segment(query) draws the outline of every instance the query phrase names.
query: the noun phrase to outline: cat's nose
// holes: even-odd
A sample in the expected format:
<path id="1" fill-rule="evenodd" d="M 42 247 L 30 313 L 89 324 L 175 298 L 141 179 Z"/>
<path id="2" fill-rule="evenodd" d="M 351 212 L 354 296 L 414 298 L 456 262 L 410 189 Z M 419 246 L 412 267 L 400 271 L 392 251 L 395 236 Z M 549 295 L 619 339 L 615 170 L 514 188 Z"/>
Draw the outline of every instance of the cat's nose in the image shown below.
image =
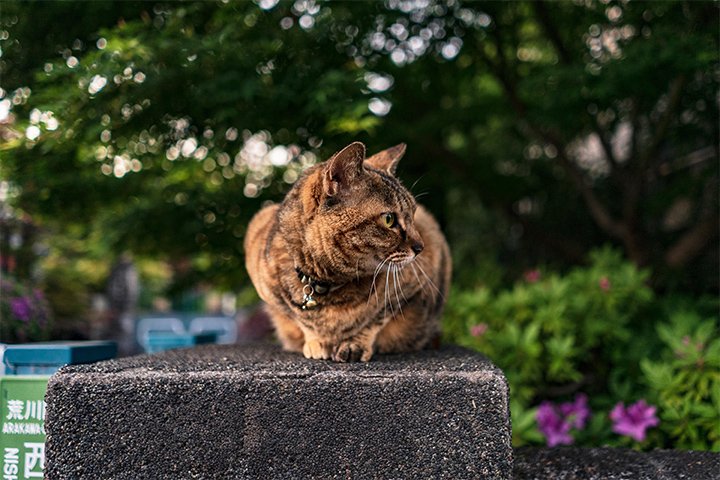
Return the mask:
<path id="1" fill-rule="evenodd" d="M 411 248 L 416 255 L 420 254 L 423 250 L 424 249 L 424 245 L 418 241 L 411 246 Z"/>

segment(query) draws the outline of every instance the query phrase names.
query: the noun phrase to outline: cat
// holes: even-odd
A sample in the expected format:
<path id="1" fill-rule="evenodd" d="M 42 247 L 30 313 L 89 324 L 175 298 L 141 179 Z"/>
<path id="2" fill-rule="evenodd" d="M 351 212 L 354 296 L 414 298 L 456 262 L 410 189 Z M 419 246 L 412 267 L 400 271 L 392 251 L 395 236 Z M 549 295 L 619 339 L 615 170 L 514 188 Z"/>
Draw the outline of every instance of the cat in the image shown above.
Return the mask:
<path id="1" fill-rule="evenodd" d="M 244 242 L 247 270 L 260 297 L 265 303 L 278 337 L 284 349 L 303 353 L 306 358 L 329 359 L 338 362 L 369 361 L 375 353 L 394 353 L 414 351 L 428 347 L 439 338 L 439 324 L 451 277 L 451 258 L 447 243 L 436 221 L 414 198 L 395 176 L 395 168 L 407 149 L 403 143 L 365 159 L 365 145 L 355 141 L 326 161 L 308 168 L 289 191 L 282 203 L 264 207 L 251 219 Z"/>

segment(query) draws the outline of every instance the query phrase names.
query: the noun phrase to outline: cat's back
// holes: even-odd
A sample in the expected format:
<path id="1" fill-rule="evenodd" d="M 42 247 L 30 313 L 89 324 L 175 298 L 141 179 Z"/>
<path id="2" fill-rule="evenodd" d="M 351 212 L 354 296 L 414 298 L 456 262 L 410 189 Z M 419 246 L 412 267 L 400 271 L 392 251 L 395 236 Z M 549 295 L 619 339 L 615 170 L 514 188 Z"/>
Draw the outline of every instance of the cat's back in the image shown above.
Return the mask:
<path id="1" fill-rule="evenodd" d="M 433 242 L 445 243 L 445 240 L 439 225 L 431 213 L 422 205 L 418 204 L 414 217 L 416 227 L 423 235 L 425 241 L 429 240 Z M 429 238 L 425 238 L 426 235 Z"/>
<path id="2" fill-rule="evenodd" d="M 264 264 L 266 261 L 266 250 L 268 247 L 268 240 L 274 230 L 278 228 L 278 221 L 277 214 L 280 204 L 274 204 L 265 207 L 258 212 L 251 220 L 248 226 L 244 241 L 245 259 L 247 271 L 261 298 L 265 301 L 270 294 L 269 290 L 271 281 L 268 270 Z"/>

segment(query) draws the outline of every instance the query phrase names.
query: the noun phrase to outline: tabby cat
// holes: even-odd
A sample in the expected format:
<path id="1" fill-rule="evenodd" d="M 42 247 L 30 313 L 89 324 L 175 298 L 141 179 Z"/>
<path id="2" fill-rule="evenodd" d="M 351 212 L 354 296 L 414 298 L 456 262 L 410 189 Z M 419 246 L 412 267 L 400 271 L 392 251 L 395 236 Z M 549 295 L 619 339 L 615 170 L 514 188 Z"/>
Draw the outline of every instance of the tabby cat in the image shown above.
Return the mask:
<path id="1" fill-rule="evenodd" d="M 302 352 L 306 358 L 333 360 L 337 362 L 369 361 L 375 352 L 384 353 L 415 351 L 430 345 L 439 336 L 439 322 L 447 293 L 451 271 L 451 259 L 447 244 L 435 220 L 414 198 L 394 175 L 395 169 L 406 148 L 403 143 L 365 159 L 365 145 L 355 141 L 325 162 L 308 168 L 288 193 L 282 204 L 265 207 L 251 219 L 245 240 L 246 266 L 253 284 L 266 304 L 279 339 L 286 350 Z"/>

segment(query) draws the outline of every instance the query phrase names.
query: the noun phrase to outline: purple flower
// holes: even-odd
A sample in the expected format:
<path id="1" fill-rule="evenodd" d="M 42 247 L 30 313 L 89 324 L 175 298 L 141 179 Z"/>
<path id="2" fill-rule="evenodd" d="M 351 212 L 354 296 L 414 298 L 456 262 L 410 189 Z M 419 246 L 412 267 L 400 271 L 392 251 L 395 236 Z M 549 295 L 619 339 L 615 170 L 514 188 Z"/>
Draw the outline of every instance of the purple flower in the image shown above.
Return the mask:
<path id="1" fill-rule="evenodd" d="M 567 445 L 572 444 L 574 440 L 570 433 L 571 429 L 581 430 L 585 428 L 587 421 L 591 415 L 591 411 L 588 405 L 588 398 L 586 394 L 577 394 L 573 402 L 567 402 L 557 405 L 547 401 L 541 403 L 536 416 L 539 429 L 546 438 L 547 445 L 551 447 L 558 445 Z"/>
<path id="2" fill-rule="evenodd" d="M 647 404 L 643 399 L 625 408 L 624 402 L 618 402 L 609 415 L 613 423 L 612 431 L 621 435 L 628 436 L 641 443 L 645 438 L 647 428 L 659 425 L 659 420 L 655 415 L 656 407 Z"/>
<path id="3" fill-rule="evenodd" d="M 587 395 L 581 393 L 576 396 L 574 401 L 561 404 L 559 408 L 561 413 L 570 423 L 575 429 L 583 430 L 590 416 L 591 411 L 588 405 L 588 399 Z"/>
<path id="4" fill-rule="evenodd" d="M 539 429 L 546 438 L 547 444 L 550 448 L 557 445 L 569 445 L 573 443 L 573 438 L 569 433 L 571 424 L 564 419 L 552 403 L 545 401 L 539 407 L 536 416 Z"/>
<path id="5" fill-rule="evenodd" d="M 608 277 L 604 276 L 600 278 L 598 283 L 601 290 L 605 291 L 603 292 L 608 292 L 611 288 L 611 283 Z"/>
<path id="6" fill-rule="evenodd" d="M 19 319 L 25 322 L 29 321 L 31 317 L 31 305 L 29 300 L 25 297 L 20 297 L 11 299 L 10 304 L 13 315 Z"/>

